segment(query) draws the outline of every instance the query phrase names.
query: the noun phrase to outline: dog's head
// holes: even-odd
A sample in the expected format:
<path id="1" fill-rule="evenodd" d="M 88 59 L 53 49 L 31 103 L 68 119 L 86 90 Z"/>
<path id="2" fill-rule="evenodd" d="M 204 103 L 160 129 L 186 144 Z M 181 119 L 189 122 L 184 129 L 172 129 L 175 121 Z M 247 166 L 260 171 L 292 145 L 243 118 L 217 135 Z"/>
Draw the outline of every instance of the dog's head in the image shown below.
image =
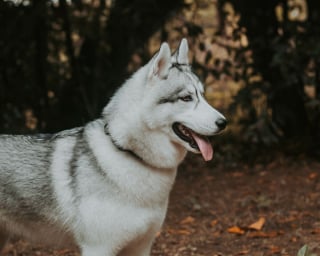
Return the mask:
<path id="1" fill-rule="evenodd" d="M 211 160 L 213 155 L 213 150 L 208 138 L 222 131 L 226 126 L 226 120 L 224 116 L 207 103 L 204 97 L 204 88 L 198 77 L 192 71 L 188 59 L 188 47 L 187 40 L 183 38 L 177 51 L 172 55 L 169 47 L 167 43 L 163 43 L 159 51 L 150 61 L 147 65 L 148 69 L 147 82 L 143 99 L 144 107 L 149 110 L 143 112 L 142 119 L 147 125 L 152 130 L 161 128 L 161 130 L 169 135 L 171 141 L 177 145 L 181 146 L 187 150 L 196 153 L 201 153 L 203 157 L 206 161 Z"/>

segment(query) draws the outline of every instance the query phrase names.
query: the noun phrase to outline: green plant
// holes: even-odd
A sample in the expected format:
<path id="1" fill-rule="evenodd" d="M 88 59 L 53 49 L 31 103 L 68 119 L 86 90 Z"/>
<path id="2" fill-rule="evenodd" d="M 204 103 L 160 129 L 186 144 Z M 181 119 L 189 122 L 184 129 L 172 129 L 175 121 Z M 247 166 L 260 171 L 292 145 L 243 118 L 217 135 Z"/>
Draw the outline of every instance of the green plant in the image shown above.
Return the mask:
<path id="1" fill-rule="evenodd" d="M 304 245 L 298 252 L 297 256 L 316 256 L 318 255 L 309 252 L 309 250 L 308 245 Z"/>

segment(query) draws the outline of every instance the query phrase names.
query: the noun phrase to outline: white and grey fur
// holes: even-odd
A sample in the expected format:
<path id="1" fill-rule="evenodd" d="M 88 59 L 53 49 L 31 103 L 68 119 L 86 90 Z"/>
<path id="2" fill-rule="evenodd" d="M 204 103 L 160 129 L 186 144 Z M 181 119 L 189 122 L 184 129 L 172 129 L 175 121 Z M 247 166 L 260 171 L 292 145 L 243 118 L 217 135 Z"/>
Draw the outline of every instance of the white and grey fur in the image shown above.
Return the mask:
<path id="1" fill-rule="evenodd" d="M 6 241 L 12 236 L 21 236 L 35 242 L 63 246 L 77 245 L 83 256 L 149 256 L 152 243 L 164 220 L 167 208 L 169 194 L 175 179 L 177 167 L 184 158 L 188 150 L 199 154 L 199 149 L 191 147 L 189 143 L 177 136 L 172 127 L 175 122 L 179 122 L 199 134 L 209 136 L 218 133 L 225 125 L 223 116 L 209 105 L 203 97 L 203 86 L 189 66 L 187 41 L 183 39 L 177 52 L 172 56 L 168 45 L 163 43 L 158 53 L 143 67 L 139 70 L 118 90 L 104 110 L 101 118 L 91 122 L 83 127 L 73 129 L 50 135 L 25 136 L 21 135 L 0 135 L 0 249 L 4 246 Z"/>

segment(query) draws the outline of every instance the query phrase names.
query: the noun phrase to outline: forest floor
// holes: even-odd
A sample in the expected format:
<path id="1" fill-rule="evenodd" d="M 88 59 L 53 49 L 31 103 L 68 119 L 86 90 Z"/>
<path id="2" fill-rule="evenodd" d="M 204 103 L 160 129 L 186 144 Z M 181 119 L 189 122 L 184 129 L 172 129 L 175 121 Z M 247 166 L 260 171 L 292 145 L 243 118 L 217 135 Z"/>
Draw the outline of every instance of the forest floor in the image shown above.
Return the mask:
<path id="1" fill-rule="evenodd" d="M 163 228 L 157 237 L 152 252 L 151 256 L 226 256 L 247 255 L 251 256 L 284 255 L 296 256 L 298 251 L 303 245 L 308 244 L 310 252 L 320 256 L 320 163 L 303 158 L 299 159 L 278 158 L 274 161 L 264 165 L 258 164 L 251 166 L 244 164 L 204 164 L 199 157 L 188 157 L 187 161 L 180 167 L 176 182 L 171 195 L 167 217 Z M 69 250 L 51 250 L 44 247 L 32 246 L 22 240 L 6 246 L 4 255 L 57 255 L 73 256 L 78 254 Z"/>

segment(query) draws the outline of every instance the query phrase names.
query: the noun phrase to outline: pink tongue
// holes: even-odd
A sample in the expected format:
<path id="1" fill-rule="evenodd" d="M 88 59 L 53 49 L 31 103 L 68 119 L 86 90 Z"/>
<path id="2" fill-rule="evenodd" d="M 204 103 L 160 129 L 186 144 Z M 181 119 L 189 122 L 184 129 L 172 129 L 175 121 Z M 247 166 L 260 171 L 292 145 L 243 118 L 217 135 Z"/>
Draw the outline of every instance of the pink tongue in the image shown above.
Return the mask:
<path id="1" fill-rule="evenodd" d="M 193 138 L 196 142 L 198 146 L 205 161 L 210 161 L 213 157 L 213 150 L 212 146 L 207 139 L 202 138 L 193 132 L 192 131 L 192 136 Z"/>

